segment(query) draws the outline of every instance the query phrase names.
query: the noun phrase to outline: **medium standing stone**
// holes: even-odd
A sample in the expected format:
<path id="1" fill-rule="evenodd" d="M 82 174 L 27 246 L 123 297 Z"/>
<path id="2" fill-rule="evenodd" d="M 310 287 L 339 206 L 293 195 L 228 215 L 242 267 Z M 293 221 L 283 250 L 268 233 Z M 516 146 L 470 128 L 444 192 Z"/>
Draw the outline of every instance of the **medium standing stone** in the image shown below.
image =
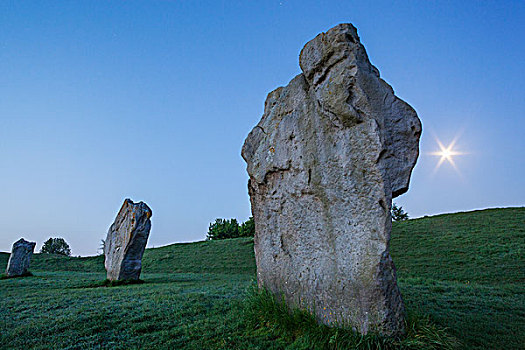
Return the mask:
<path id="1" fill-rule="evenodd" d="M 23 276 L 28 274 L 28 269 L 30 265 L 30 261 L 33 254 L 36 243 L 34 242 L 28 242 L 22 238 L 13 244 L 12 251 L 9 258 L 7 267 L 6 272 L 7 277 L 14 277 Z"/>
<path id="2" fill-rule="evenodd" d="M 392 198 L 407 191 L 412 170 L 417 160 L 421 125 L 416 113 L 408 104 L 395 96 L 392 88 L 380 78 L 379 71 L 370 63 L 356 30 L 351 24 L 340 24 L 307 43 L 299 55 L 302 72 L 285 87 L 279 87 L 267 96 L 263 117 L 248 136 L 242 150 L 250 178 L 248 186 L 256 229 L 255 246 L 258 284 L 278 295 L 282 294 L 290 307 L 301 307 L 313 311 L 320 322 L 330 325 L 341 324 L 351 325 L 359 333 L 378 332 L 384 335 L 399 335 L 404 333 L 404 305 L 396 281 L 396 271 L 389 252 Z"/>
<path id="3" fill-rule="evenodd" d="M 141 262 L 151 228 L 151 223 L 150 219 L 152 215 L 151 209 L 144 202 L 134 203 L 129 199 L 126 199 L 123 204 L 114 222 L 109 229 L 104 245 L 105 265 L 108 280 L 138 280 L 140 276 L 142 264 Z"/>

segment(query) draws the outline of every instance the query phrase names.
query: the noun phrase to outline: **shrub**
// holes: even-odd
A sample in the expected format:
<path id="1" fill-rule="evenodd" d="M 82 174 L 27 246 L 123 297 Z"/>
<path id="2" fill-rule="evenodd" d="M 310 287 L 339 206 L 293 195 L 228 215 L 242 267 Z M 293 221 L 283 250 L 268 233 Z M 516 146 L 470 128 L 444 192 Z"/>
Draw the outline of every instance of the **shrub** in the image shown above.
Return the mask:
<path id="1" fill-rule="evenodd" d="M 395 221 L 404 221 L 409 219 L 408 213 L 406 213 L 400 205 L 399 207 L 394 203 L 393 202 L 391 213 L 392 211 L 392 219 Z"/>
<path id="2" fill-rule="evenodd" d="M 207 236 L 207 240 L 214 240 L 231 238 L 235 238 L 239 237 L 239 225 L 236 219 L 233 218 L 229 220 L 217 218 L 215 222 L 210 224 Z"/>
<path id="3" fill-rule="evenodd" d="M 255 233 L 255 226 L 254 222 L 253 217 L 250 217 L 247 221 L 241 224 L 239 230 L 240 237 L 254 237 Z"/>
<path id="4" fill-rule="evenodd" d="M 247 237 L 253 237 L 255 233 L 255 227 L 253 217 L 250 217 L 247 221 L 239 225 L 238 221 L 234 218 L 230 219 L 216 219 L 215 222 L 210 224 L 206 239 L 209 240 L 215 240 L 232 238 Z"/>
<path id="5" fill-rule="evenodd" d="M 45 241 L 42 247 L 40 252 L 43 254 L 56 254 L 60 255 L 69 256 L 71 255 L 71 250 L 69 246 L 66 241 L 62 238 L 50 238 L 46 241 Z"/>
<path id="6" fill-rule="evenodd" d="M 100 245 L 98 249 L 98 252 L 102 253 L 100 254 L 105 254 L 105 240 L 103 239 L 101 239 L 101 241 Z"/>

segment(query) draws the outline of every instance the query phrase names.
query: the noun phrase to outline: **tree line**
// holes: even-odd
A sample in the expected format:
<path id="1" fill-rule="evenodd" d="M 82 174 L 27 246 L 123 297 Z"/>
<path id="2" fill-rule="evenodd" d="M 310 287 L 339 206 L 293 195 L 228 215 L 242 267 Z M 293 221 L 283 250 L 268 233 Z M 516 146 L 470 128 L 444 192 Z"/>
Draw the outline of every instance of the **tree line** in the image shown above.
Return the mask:
<path id="1" fill-rule="evenodd" d="M 230 219 L 224 219 L 220 218 L 216 219 L 214 223 L 210 223 L 206 239 L 209 240 L 215 240 L 232 238 L 245 237 L 254 237 L 255 231 L 255 225 L 252 216 L 249 219 L 241 224 L 238 223 L 237 219 L 234 218 Z"/>

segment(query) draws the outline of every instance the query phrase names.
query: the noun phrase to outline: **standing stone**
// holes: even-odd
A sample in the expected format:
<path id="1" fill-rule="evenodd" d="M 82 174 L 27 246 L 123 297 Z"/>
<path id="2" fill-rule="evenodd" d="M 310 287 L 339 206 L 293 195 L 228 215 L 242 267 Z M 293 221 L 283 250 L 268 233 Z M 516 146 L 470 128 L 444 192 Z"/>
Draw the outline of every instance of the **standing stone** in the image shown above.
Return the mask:
<path id="1" fill-rule="evenodd" d="M 34 242 L 28 242 L 22 238 L 13 244 L 12 251 L 9 258 L 7 267 L 6 272 L 7 277 L 15 277 L 27 275 L 30 262 L 36 243 Z"/>
<path id="2" fill-rule="evenodd" d="M 114 222 L 109 229 L 104 245 L 105 265 L 108 280 L 138 280 L 140 276 L 142 264 L 141 262 L 150 232 L 152 211 L 144 202 L 134 203 L 130 199 L 126 199 L 123 204 Z"/>
<path id="3" fill-rule="evenodd" d="M 410 175 L 417 160 L 421 123 L 412 107 L 395 96 L 392 88 L 380 78 L 379 70 L 370 63 L 356 30 L 351 24 L 341 24 L 307 42 L 300 55 L 301 72 L 285 87 L 280 87 L 268 94 L 262 119 L 246 138 L 242 151 L 250 178 L 248 186 L 256 229 L 255 246 L 258 284 L 285 298 L 287 305 L 312 310 L 319 322 L 330 325 L 350 325 L 359 333 L 378 332 L 386 336 L 404 334 L 404 305 L 396 281 L 396 271 L 389 252 L 392 198 L 408 191 Z"/>

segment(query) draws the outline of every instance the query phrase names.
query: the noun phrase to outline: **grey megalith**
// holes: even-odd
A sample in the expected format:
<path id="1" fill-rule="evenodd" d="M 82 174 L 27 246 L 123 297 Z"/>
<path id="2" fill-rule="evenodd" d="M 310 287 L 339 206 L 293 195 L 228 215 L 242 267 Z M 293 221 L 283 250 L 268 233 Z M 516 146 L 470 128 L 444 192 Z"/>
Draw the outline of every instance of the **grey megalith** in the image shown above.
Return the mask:
<path id="1" fill-rule="evenodd" d="M 421 124 L 414 109 L 395 95 L 391 86 L 381 79 L 378 69 L 371 64 L 354 26 L 350 24 L 340 24 L 325 33 L 321 33 L 305 45 L 300 54 L 301 73 L 288 84 L 269 93 L 262 118 L 245 140 L 242 152 L 250 179 L 248 187 L 256 230 L 255 245 L 258 284 L 277 294 L 282 294 L 290 307 L 306 308 L 314 312 L 318 321 L 328 325 L 345 324 L 364 334 L 372 331 L 391 336 L 404 334 L 404 305 L 396 280 L 396 271 L 389 252 L 392 198 L 408 191 L 410 176 L 418 156 Z"/>
<path id="2" fill-rule="evenodd" d="M 28 271 L 30 264 L 31 258 L 33 254 L 36 243 L 27 241 L 22 238 L 14 243 L 12 247 L 12 251 L 9 258 L 7 267 L 6 272 L 6 277 L 17 277 L 26 275 L 30 271 Z"/>
<path id="3" fill-rule="evenodd" d="M 130 199 L 126 199 L 123 204 L 114 222 L 110 227 L 104 245 L 105 263 L 105 267 L 107 271 L 107 279 L 112 281 L 121 280 L 138 280 L 142 269 L 142 259 L 149 235 L 151 227 L 151 223 L 150 219 L 152 215 L 151 209 L 144 202 L 134 203 Z"/>

